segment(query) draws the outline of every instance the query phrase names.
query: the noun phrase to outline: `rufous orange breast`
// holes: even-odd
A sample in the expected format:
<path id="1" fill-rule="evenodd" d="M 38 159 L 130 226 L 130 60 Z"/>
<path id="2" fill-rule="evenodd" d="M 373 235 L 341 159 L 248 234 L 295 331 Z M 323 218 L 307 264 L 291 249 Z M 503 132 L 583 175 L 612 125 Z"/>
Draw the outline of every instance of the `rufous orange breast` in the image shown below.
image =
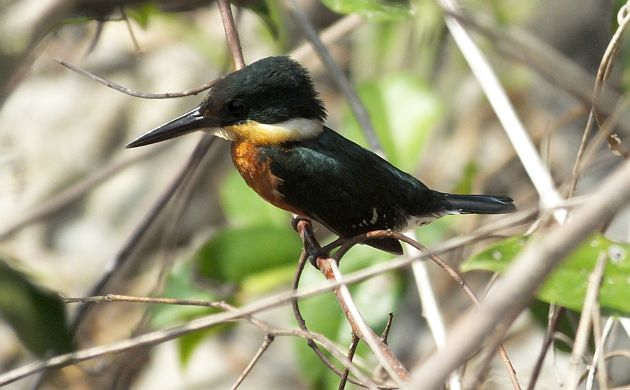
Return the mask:
<path id="1" fill-rule="evenodd" d="M 240 140 L 232 142 L 231 149 L 232 160 L 236 168 L 247 184 L 263 198 L 275 206 L 298 215 L 305 216 L 304 212 L 293 207 L 287 203 L 282 195 L 278 190 L 278 186 L 282 181 L 282 179 L 274 175 L 271 169 L 271 161 L 260 157 L 257 145 L 247 141 Z"/>

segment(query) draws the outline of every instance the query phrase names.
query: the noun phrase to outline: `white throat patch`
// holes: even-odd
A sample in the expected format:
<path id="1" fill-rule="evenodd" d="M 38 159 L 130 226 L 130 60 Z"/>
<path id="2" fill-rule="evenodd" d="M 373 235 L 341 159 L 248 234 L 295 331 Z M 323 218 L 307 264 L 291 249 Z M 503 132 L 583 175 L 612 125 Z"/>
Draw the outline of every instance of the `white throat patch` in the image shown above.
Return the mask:
<path id="1" fill-rule="evenodd" d="M 322 123 L 316 120 L 301 118 L 297 118 L 273 124 L 265 124 L 254 121 L 250 121 L 221 128 L 209 129 L 213 134 L 231 141 L 243 140 L 260 144 L 272 144 L 290 141 L 297 141 L 315 137 L 322 133 L 324 127 Z"/>

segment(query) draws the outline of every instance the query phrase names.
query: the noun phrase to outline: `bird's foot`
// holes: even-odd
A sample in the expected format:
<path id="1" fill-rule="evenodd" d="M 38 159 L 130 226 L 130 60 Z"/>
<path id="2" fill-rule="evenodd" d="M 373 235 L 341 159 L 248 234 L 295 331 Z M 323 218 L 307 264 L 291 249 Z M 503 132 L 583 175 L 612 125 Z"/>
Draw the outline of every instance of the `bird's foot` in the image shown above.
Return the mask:
<path id="1" fill-rule="evenodd" d="M 302 239 L 306 253 L 307 253 L 309 262 L 318 270 L 317 259 L 324 256 L 322 248 L 314 236 L 311 226 L 311 222 L 309 219 L 299 216 L 294 216 L 291 222 L 292 226 L 300 235 Z"/>
<path id="2" fill-rule="evenodd" d="M 293 229 L 300 234 L 304 243 L 304 247 L 310 263 L 318 270 L 317 260 L 320 258 L 331 258 L 330 252 L 344 244 L 347 240 L 343 238 L 338 238 L 330 243 L 322 247 L 318 242 L 313 233 L 311 226 L 311 222 L 309 219 L 299 216 L 294 216 L 291 222 Z M 334 258 L 338 264 L 339 260 Z"/>

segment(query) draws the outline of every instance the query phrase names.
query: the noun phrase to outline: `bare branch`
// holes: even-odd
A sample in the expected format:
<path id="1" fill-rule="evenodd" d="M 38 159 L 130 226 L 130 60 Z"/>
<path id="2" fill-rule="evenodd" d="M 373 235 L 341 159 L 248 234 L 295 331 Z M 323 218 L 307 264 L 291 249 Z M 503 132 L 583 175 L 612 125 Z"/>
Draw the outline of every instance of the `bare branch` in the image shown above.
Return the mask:
<path id="1" fill-rule="evenodd" d="M 545 359 L 548 349 L 552 344 L 554 339 L 553 336 L 561 315 L 564 311 L 564 308 L 552 305 L 553 311 L 549 319 L 547 328 L 541 349 L 535 363 L 530 379 L 527 390 L 532 390 L 534 389 Z"/>
<path id="2" fill-rule="evenodd" d="M 600 329 L 600 321 L 596 320 L 600 317 L 599 304 L 597 308 L 593 307 L 593 331 L 596 344 L 596 348 L 593 357 L 593 361 L 597 363 L 592 363 L 589 368 L 586 385 L 587 390 L 592 390 L 595 374 L 596 370 L 600 389 L 607 389 L 607 373 L 604 349 L 609 336 L 613 328 L 616 319 L 610 316 L 605 323 L 603 331 Z"/>
<path id="3" fill-rule="evenodd" d="M 343 254 L 352 246 L 371 238 L 382 237 L 390 237 L 404 242 L 417 250 L 419 254 L 430 252 L 426 247 L 404 234 L 391 231 L 376 231 L 360 235 L 351 240 L 340 248 L 340 253 Z M 464 292 L 473 302 L 477 306 L 479 306 L 479 300 L 460 274 L 447 263 L 438 256 L 430 253 L 429 258 L 441 268 L 461 287 Z M 499 350 L 501 357 L 509 376 L 514 389 L 519 389 L 521 388 L 512 363 L 503 345 L 499 345 Z M 335 257 L 339 262 L 340 255 L 336 254 Z"/>
<path id="4" fill-rule="evenodd" d="M 347 356 L 351 362 L 353 358 L 357 348 L 360 341 L 360 339 L 357 335 L 353 333 L 352 335 L 352 339 L 351 344 L 348 351 Z M 338 390 L 342 390 L 344 389 L 348 379 L 349 371 L 348 369 L 345 369 L 339 383 Z"/>
<path id="5" fill-rule="evenodd" d="M 394 316 L 392 312 L 388 313 L 388 319 L 386 323 L 386 325 L 383 331 L 381 336 L 381 340 L 386 344 L 388 343 L 388 339 L 389 333 L 390 332 L 393 321 Z"/>
<path id="6" fill-rule="evenodd" d="M 160 99 L 177 98 L 186 96 L 195 95 L 210 88 L 215 84 L 217 80 L 213 80 L 202 85 L 196 88 L 180 92 L 154 93 L 150 93 L 140 92 L 120 85 L 112 81 L 92 73 L 56 57 L 54 60 L 63 66 L 73 71 L 89 78 L 117 91 L 132 96 L 147 99 Z"/>
<path id="7" fill-rule="evenodd" d="M 314 27 L 308 18 L 296 3 L 295 0 L 288 0 L 289 5 L 288 9 L 290 14 L 295 20 L 297 26 L 301 29 L 304 36 L 312 45 L 315 51 L 326 68 L 346 98 L 367 139 L 368 143 L 373 151 L 382 156 L 384 152 L 381 146 L 367 111 L 350 82 L 339 67 L 322 41 Z"/>
<path id="8" fill-rule="evenodd" d="M 269 347 L 276 337 L 272 334 L 268 333 L 265 337 L 259 349 L 254 356 L 242 373 L 237 379 L 230 389 L 234 390 L 237 389 L 259 360 L 263 354 Z"/>
<path id="9" fill-rule="evenodd" d="M 222 20 L 228 46 L 232 55 L 235 70 L 239 70 L 245 66 L 245 62 L 243 58 L 239 35 L 235 24 L 230 5 L 228 0 L 217 0 Z"/>

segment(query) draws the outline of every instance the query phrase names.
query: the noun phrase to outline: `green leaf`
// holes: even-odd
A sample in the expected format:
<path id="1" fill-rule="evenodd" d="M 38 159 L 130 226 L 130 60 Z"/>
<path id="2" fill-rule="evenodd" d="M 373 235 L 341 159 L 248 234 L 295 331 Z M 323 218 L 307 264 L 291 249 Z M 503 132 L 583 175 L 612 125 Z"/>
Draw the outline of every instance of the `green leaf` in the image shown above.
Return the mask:
<path id="1" fill-rule="evenodd" d="M 274 39 L 278 39 L 280 35 L 280 29 L 284 27 L 280 25 L 279 5 L 277 1 L 263 0 L 257 0 L 255 1 L 248 1 L 242 2 L 238 5 L 251 10 L 259 17 Z"/>
<path id="2" fill-rule="evenodd" d="M 220 192 L 220 200 L 222 207 L 228 218 L 233 226 L 241 226 L 270 224 L 272 225 L 285 227 L 289 225 L 290 218 L 288 213 L 266 202 L 262 199 L 248 186 L 237 172 L 233 170 L 228 176 L 222 186 Z"/>
<path id="3" fill-rule="evenodd" d="M 178 353 L 181 366 L 186 367 L 190 361 L 194 353 L 203 342 L 210 337 L 216 335 L 220 332 L 224 331 L 233 327 L 233 323 L 228 322 L 209 328 L 189 333 L 177 338 Z"/>
<path id="4" fill-rule="evenodd" d="M 239 282 L 252 275 L 269 270 L 273 268 L 296 262 L 301 250 L 301 242 L 296 233 L 288 227 L 279 227 L 262 225 L 239 228 L 229 228 L 218 233 L 201 246 L 195 256 L 195 261 L 198 265 L 201 274 L 208 278 L 220 281 Z"/>
<path id="5" fill-rule="evenodd" d="M 193 299 L 208 301 L 215 301 L 219 298 L 212 293 L 210 288 L 201 284 L 197 279 L 194 265 L 190 262 L 177 264 L 167 278 L 162 296 L 170 298 Z M 151 324 L 157 328 L 163 328 L 178 323 L 182 323 L 206 315 L 217 313 L 219 309 L 198 306 L 178 305 L 154 305 L 151 309 Z M 231 328 L 235 324 L 230 322 L 185 335 L 177 339 L 178 352 L 181 365 L 185 367 L 200 344 L 207 338 Z"/>
<path id="6" fill-rule="evenodd" d="M 589 277 L 600 254 L 605 253 L 608 258 L 599 293 L 599 299 L 601 307 L 610 313 L 626 315 L 630 314 L 630 260 L 628 254 L 630 250 L 630 244 L 614 242 L 601 235 L 597 234 L 585 241 L 575 250 L 564 261 L 550 276 L 537 293 L 537 297 L 543 301 L 566 307 L 576 311 L 581 311 L 586 292 Z M 465 261 L 461 267 L 463 271 L 476 270 L 480 269 L 498 272 L 504 271 L 528 241 L 525 237 L 513 237 L 495 244 Z"/>
<path id="7" fill-rule="evenodd" d="M 33 283 L 21 272 L 9 266 L 5 258 L 0 257 L 0 316 L 9 324 L 25 347 L 39 357 L 69 352 L 73 349 L 72 336 L 66 321 L 65 306 L 60 297 L 55 293 Z"/>
<path id="8" fill-rule="evenodd" d="M 269 269 L 263 270 L 248 276 L 240 283 L 240 290 L 238 298 L 245 296 L 258 297 L 281 286 L 286 288 L 289 285 L 293 278 L 298 259 L 297 257 L 285 265 L 281 266 L 276 266 Z"/>
<path id="9" fill-rule="evenodd" d="M 479 167 L 474 159 L 467 163 L 465 167 L 460 180 L 455 187 L 453 193 L 460 193 L 464 194 L 473 192 L 473 187 L 476 176 L 479 170 Z"/>
<path id="10" fill-rule="evenodd" d="M 147 28 L 151 16 L 152 16 L 160 12 L 158 8 L 153 2 L 147 2 L 149 3 L 139 5 L 132 7 L 126 7 L 125 12 L 127 16 L 134 20 L 143 28 Z"/>
<path id="11" fill-rule="evenodd" d="M 207 301 L 214 301 L 218 299 L 208 286 L 204 286 L 197 280 L 195 268 L 193 262 L 185 262 L 176 265 L 172 271 L 168 275 L 162 295 L 164 297 L 180 299 L 193 299 Z M 218 312 L 217 309 L 199 306 L 177 305 L 165 305 L 152 305 L 151 312 L 152 316 L 151 319 L 152 325 L 157 328 L 161 328 L 202 316 Z"/>
<path id="12" fill-rule="evenodd" d="M 395 74 L 384 78 L 376 82 L 367 82 L 359 86 L 358 92 L 368 111 L 376 131 L 390 162 L 405 171 L 411 171 L 415 169 L 421 156 L 421 152 L 431 131 L 436 125 L 441 116 L 442 106 L 436 97 L 425 83 L 416 76 L 404 74 Z M 355 139 L 363 137 L 358 124 L 352 115 L 348 115 L 348 119 L 344 129 L 348 131 L 348 136 Z"/>
<path id="13" fill-rule="evenodd" d="M 321 0 L 326 6 L 335 12 L 343 14 L 357 13 L 369 20 L 376 21 L 397 20 L 411 16 L 410 0 Z"/>

